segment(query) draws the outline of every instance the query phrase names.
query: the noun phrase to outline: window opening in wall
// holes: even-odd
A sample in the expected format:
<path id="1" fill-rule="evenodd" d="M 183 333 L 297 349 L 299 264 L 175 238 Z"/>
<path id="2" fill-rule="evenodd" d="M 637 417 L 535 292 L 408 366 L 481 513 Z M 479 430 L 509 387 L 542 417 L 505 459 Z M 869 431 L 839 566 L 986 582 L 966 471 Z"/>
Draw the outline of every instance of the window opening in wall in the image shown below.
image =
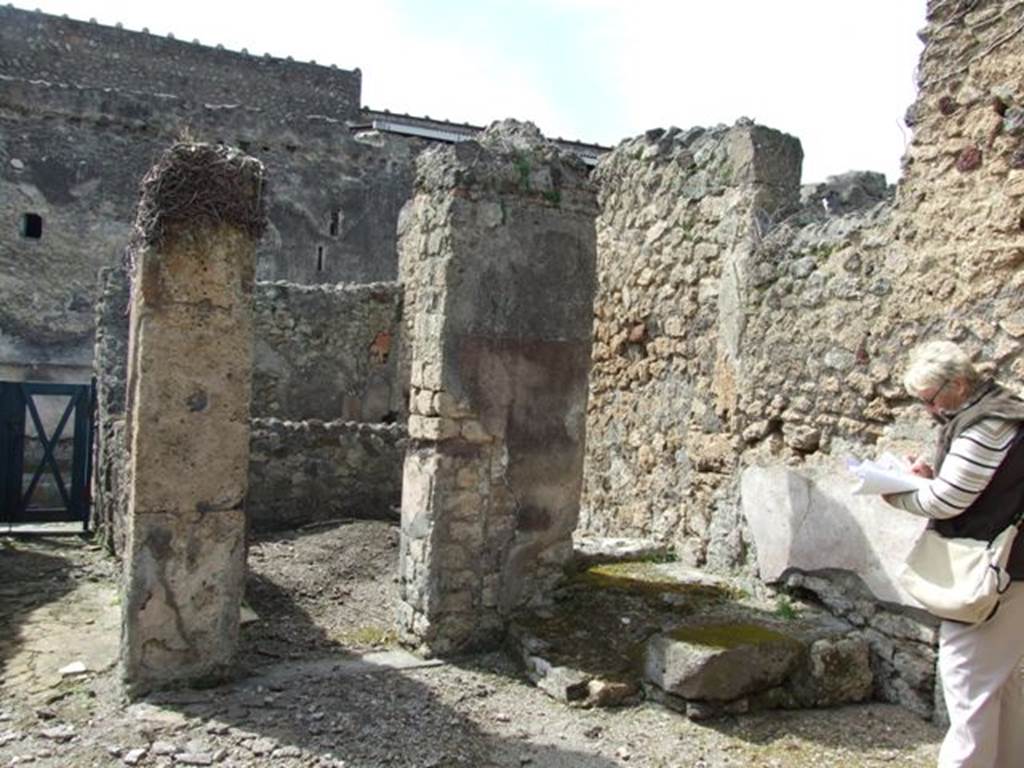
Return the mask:
<path id="1" fill-rule="evenodd" d="M 322 272 L 324 268 L 324 246 L 317 246 L 317 271 Z"/>
<path id="2" fill-rule="evenodd" d="M 42 234 L 42 217 L 34 213 L 26 213 L 22 215 L 19 226 L 20 235 L 25 238 L 36 239 L 40 239 Z"/>
<path id="3" fill-rule="evenodd" d="M 329 229 L 330 235 L 335 237 L 339 234 L 340 216 L 340 210 L 334 209 L 331 214 Z"/>

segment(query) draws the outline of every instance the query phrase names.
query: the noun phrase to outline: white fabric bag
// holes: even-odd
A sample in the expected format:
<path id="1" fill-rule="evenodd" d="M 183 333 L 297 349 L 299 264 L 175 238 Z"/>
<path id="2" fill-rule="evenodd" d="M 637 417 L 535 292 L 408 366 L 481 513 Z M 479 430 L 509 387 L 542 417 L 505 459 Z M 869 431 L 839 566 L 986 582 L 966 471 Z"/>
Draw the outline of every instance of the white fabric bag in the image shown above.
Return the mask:
<path id="1" fill-rule="evenodd" d="M 983 622 L 992 615 L 998 604 L 1001 594 L 1009 587 L 1011 579 L 1006 567 L 1018 530 L 1019 522 L 1004 529 L 993 541 L 964 538 L 947 538 L 930 529 L 924 531 L 915 544 L 899 577 L 900 585 L 930 613 L 941 618 L 971 624 Z"/>

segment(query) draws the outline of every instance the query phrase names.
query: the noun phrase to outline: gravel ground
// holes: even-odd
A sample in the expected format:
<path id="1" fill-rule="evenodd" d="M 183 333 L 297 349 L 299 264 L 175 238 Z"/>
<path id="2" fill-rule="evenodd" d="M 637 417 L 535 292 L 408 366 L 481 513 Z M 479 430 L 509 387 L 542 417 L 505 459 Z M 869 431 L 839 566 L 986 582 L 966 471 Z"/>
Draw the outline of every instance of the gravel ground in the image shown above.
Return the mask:
<path id="1" fill-rule="evenodd" d="M 298 766 L 456 768 L 608 768 L 615 766 L 710 768 L 744 766 L 840 768 L 884 765 L 914 768 L 934 765 L 940 731 L 900 708 L 879 704 L 816 711 L 767 713 L 700 724 L 652 704 L 616 710 L 572 709 L 559 704 L 525 682 L 517 668 L 501 653 L 452 660 L 442 665 L 403 669 L 361 666 L 349 661 L 359 654 L 392 646 L 390 614 L 396 591 L 397 530 L 385 522 L 357 522 L 257 540 L 251 545 L 248 602 L 261 619 L 243 628 L 241 678 L 217 689 L 166 694 L 131 704 L 121 698 L 112 666 L 44 686 L 27 684 L 23 674 L 10 674 L 31 632 L 65 633 L 71 646 L 81 623 L 61 622 L 60 600 L 76 602 L 79 613 L 94 599 L 97 612 L 116 610 L 116 600 L 96 592 L 97 579 L 112 572 L 97 552 L 80 544 L 0 541 L 0 663 L 4 663 L 0 705 L 0 766 L 26 764 L 45 767 L 214 765 L 293 768 Z M 46 607 L 46 622 L 32 617 Z"/>

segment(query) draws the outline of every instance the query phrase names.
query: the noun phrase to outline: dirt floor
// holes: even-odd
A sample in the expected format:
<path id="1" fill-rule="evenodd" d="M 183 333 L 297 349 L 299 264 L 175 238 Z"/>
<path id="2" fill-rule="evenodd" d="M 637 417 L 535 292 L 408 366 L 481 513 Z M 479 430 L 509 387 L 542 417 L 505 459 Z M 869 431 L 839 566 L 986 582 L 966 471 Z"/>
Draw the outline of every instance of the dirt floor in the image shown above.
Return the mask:
<path id="1" fill-rule="evenodd" d="M 526 682 L 515 665 L 499 653 L 427 665 L 396 648 L 390 628 L 396 590 L 398 529 L 384 522 L 353 522 L 256 540 L 250 548 L 247 602 L 260 619 L 244 626 L 238 680 L 221 688 L 159 695 L 132 704 L 121 697 L 116 674 L 119 616 L 116 566 L 94 547 L 76 538 L 0 539 L 0 766 L 26 765 L 51 767 L 216 765 L 289 768 L 308 766 L 455 768 L 610 768 L 614 766 L 710 768 L 741 766 L 840 768 L 859 766 L 933 766 L 941 734 L 937 728 L 894 706 L 877 704 L 826 710 L 752 715 L 700 724 L 651 703 L 617 710 L 573 709 L 552 700 Z"/>

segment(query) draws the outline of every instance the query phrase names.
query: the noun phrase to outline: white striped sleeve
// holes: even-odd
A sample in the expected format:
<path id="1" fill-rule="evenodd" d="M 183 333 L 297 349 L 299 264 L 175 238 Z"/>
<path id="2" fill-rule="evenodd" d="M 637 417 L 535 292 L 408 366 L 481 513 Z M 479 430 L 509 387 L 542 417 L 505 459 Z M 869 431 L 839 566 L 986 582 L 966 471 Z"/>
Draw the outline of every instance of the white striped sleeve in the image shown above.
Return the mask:
<path id="1" fill-rule="evenodd" d="M 1017 422 L 988 417 L 966 429 L 953 441 L 936 477 L 921 490 L 892 496 L 892 504 L 919 516 L 942 519 L 955 517 L 970 507 L 988 484 L 1009 450 L 1019 426 Z"/>

